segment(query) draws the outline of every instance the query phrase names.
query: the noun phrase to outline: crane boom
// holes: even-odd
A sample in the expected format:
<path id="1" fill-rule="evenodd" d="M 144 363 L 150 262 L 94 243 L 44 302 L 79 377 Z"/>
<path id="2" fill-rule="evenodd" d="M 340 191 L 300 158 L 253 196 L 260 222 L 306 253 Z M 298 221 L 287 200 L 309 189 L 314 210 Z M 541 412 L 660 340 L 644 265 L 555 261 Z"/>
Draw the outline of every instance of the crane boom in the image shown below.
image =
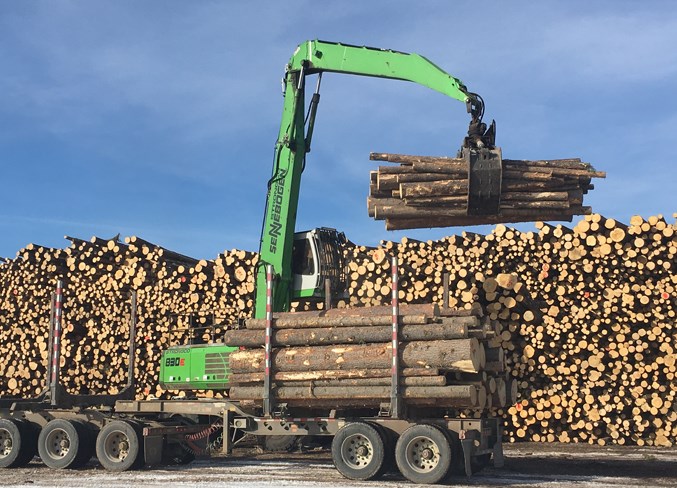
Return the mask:
<path id="1" fill-rule="evenodd" d="M 423 56 L 390 50 L 313 40 L 299 44 L 287 65 L 284 80 L 284 99 L 283 114 L 275 151 L 272 175 L 268 183 L 264 220 L 260 244 L 259 265 L 256 275 L 256 289 L 255 318 L 265 317 L 266 305 L 266 280 L 264 264 L 272 264 L 276 280 L 273 292 L 273 312 L 287 311 L 291 300 L 292 278 L 292 252 L 301 177 L 306 154 L 310 149 L 315 113 L 320 93 L 314 93 L 307 119 L 305 105 L 305 81 L 307 75 L 331 72 L 409 81 L 425 86 L 449 97 L 466 103 L 468 111 L 472 117 L 469 134 L 464 143 L 480 146 L 493 145 L 493 127 L 485 135 L 486 127 L 481 121 L 484 109 L 481 97 L 468 91 L 461 81 L 447 73 Z"/>
<path id="2" fill-rule="evenodd" d="M 465 103 L 469 99 L 468 91 L 462 82 L 444 71 L 425 57 L 414 53 L 406 53 L 392 50 L 320 41 L 315 40 L 306 42 L 298 46 L 291 58 L 287 70 L 292 71 L 305 71 L 305 75 L 323 72 L 331 72 L 409 81 L 422 85 Z"/>

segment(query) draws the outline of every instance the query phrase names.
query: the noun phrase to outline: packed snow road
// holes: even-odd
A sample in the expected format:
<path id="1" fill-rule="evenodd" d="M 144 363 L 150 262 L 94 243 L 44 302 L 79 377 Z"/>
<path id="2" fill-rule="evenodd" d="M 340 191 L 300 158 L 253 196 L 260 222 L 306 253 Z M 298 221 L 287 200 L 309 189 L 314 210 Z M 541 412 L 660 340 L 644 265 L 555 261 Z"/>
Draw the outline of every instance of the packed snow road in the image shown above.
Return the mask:
<path id="1" fill-rule="evenodd" d="M 379 482 L 356 482 L 345 479 L 333 468 L 328 451 L 303 453 L 277 454 L 263 454 L 197 461 L 187 466 L 154 468 L 122 473 L 106 472 L 94 460 L 85 468 L 75 471 L 57 471 L 46 468 L 36 460 L 26 468 L 0 471 L 0 486 L 45 487 L 92 487 L 101 488 L 134 486 L 171 488 L 192 487 L 218 488 L 321 487 L 344 488 L 375 486 L 389 488 L 414 486 L 396 473 L 388 474 Z M 448 484 L 478 487 L 513 486 L 524 488 L 537 486 L 560 487 L 677 487 L 677 448 L 592 447 L 587 445 L 564 445 L 520 444 L 506 446 L 506 467 L 501 469 L 488 468 L 469 479 L 464 477 L 450 478 Z"/>

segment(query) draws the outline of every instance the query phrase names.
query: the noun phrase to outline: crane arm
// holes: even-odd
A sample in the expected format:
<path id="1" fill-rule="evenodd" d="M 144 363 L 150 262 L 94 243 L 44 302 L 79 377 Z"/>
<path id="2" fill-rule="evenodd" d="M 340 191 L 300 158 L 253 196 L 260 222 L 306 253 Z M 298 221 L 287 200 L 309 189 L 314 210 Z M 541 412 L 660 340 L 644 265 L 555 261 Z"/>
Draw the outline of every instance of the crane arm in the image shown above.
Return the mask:
<path id="1" fill-rule="evenodd" d="M 309 151 L 319 94 L 315 93 L 310 104 L 310 111 L 307 118 L 305 108 L 305 80 L 307 75 L 331 72 L 410 81 L 427 87 L 466 104 L 471 117 L 469 133 L 464 142 L 464 146 L 493 146 L 493 126 L 488 132 L 482 121 L 484 107 L 481 97 L 468 91 L 461 81 L 445 72 L 423 56 L 389 50 L 314 40 L 305 42 L 298 46 L 287 65 L 284 81 L 284 103 L 282 120 L 276 145 L 272 175 L 268 183 L 266 206 L 260 245 L 259 266 L 256 276 L 256 292 L 255 317 L 265 317 L 266 305 L 266 281 L 264 264 L 272 264 L 276 280 L 273 291 L 272 311 L 284 311 L 288 309 L 291 298 L 292 278 L 292 251 L 301 176 L 305 161 L 305 155 Z"/>
<path id="2" fill-rule="evenodd" d="M 465 102 L 469 99 L 468 91 L 460 80 L 450 75 L 424 57 L 417 54 L 400 52 L 391 50 L 357 46 L 313 40 L 299 45 L 291 58 L 287 68 L 288 71 L 305 71 L 305 75 L 321 72 L 331 72 L 394 79 L 413 82 L 432 89 L 452 98 Z"/>

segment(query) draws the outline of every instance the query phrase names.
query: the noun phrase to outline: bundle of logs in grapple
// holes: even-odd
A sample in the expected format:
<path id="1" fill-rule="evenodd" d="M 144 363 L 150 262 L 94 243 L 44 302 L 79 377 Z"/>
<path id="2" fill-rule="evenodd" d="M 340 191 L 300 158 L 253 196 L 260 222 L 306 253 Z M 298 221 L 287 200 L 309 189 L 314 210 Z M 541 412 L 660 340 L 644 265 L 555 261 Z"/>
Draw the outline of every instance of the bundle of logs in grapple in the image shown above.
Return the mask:
<path id="1" fill-rule="evenodd" d="M 275 399 L 290 405 L 325 407 L 377 407 L 390 398 L 392 365 L 392 312 L 390 307 L 364 307 L 355 309 L 332 309 L 321 312 L 302 312 L 278 314 L 274 321 L 272 365 Z M 506 376 L 503 348 L 485 346 L 486 341 L 499 333 L 499 322 L 481 316 L 481 310 L 440 310 L 436 304 L 402 305 L 399 320 L 401 325 L 400 336 L 401 394 L 408 405 L 482 409 L 488 405 L 503 406 L 515 402 L 517 382 Z M 259 347 L 264 341 L 266 319 L 247 319 L 245 330 L 230 330 L 225 333 L 226 344 L 252 347 L 230 355 L 231 380 L 234 385 L 230 393 L 232 398 L 260 403 L 264 378 L 264 353 Z"/>
<path id="2" fill-rule="evenodd" d="M 500 193 L 497 181 L 494 189 L 499 197 L 496 212 L 474 212 L 469 209 L 470 178 L 477 178 L 478 196 L 488 191 L 479 187 L 487 183 L 488 177 L 470 176 L 468 160 L 460 158 L 421 156 L 381 153 L 370 153 L 371 160 L 399 163 L 393 166 L 381 166 L 370 174 L 370 191 L 367 203 L 369 215 L 377 220 L 385 220 L 387 230 L 536 221 L 571 221 L 574 215 L 591 214 L 590 207 L 583 206 L 584 195 L 595 186 L 591 184 L 591 178 L 604 178 L 607 174 L 595 170 L 592 166 L 577 159 L 568 159 L 541 161 L 511 160 L 503 159 L 500 173 L 491 177 L 500 180 Z"/>

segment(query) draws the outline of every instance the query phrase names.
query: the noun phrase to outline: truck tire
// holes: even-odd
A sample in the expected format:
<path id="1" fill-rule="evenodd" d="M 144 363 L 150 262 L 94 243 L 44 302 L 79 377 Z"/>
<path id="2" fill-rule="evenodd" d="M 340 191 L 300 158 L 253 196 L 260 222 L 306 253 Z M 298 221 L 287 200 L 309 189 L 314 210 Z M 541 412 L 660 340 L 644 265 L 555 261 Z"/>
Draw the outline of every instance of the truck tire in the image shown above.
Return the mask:
<path id="1" fill-rule="evenodd" d="M 97 457 L 102 466 L 107 470 L 114 471 L 124 471 L 136 469 L 142 465 L 144 460 L 142 445 L 142 435 L 138 426 L 131 422 L 123 420 L 115 420 L 106 424 L 100 431 L 96 439 L 96 451 Z"/>
<path id="2" fill-rule="evenodd" d="M 465 468 L 464 455 L 460 439 L 458 433 L 448 429 L 443 429 L 449 441 L 451 452 L 451 465 L 448 476 L 465 476 Z"/>
<path id="3" fill-rule="evenodd" d="M 448 439 L 443 430 L 433 425 L 425 424 L 415 424 L 401 434 L 396 444 L 395 453 L 397 465 L 402 475 L 412 482 L 422 484 L 434 484 L 443 480 L 448 474 L 452 460 L 452 453 Z"/>
<path id="4" fill-rule="evenodd" d="M 37 449 L 37 431 L 31 423 L 25 421 L 13 419 L 0 419 L 0 468 L 13 468 L 26 466 L 32 460 L 36 453 Z"/>
<path id="5" fill-rule="evenodd" d="M 336 468 L 344 477 L 354 480 L 368 480 L 373 479 L 383 474 L 385 459 L 385 445 L 381 432 L 371 425 L 363 422 L 353 422 L 345 425 L 335 434 L 331 448 L 333 461 Z"/>
<path id="6" fill-rule="evenodd" d="M 396 433 L 376 422 L 369 422 L 379 433 L 384 443 L 384 461 L 381 469 L 374 479 L 378 479 L 385 474 L 391 472 L 397 472 L 397 468 L 395 460 L 395 446 L 397 439 Z"/>
<path id="7" fill-rule="evenodd" d="M 71 468 L 79 468 L 85 466 L 91 458 L 92 459 L 95 455 L 95 447 L 96 431 L 93 425 L 79 420 L 74 420 L 73 422 L 80 435 L 80 440 L 78 452 L 78 458 L 72 466 L 71 464 Z"/>
<path id="8" fill-rule="evenodd" d="M 53 469 L 79 468 L 83 466 L 91 456 L 91 439 L 85 425 L 81 422 L 76 420 L 72 421 L 63 419 L 53 419 L 44 426 L 40 432 L 38 439 L 38 453 L 44 464 Z"/>
<path id="9" fill-rule="evenodd" d="M 300 436 L 288 435 L 272 435 L 270 436 L 265 436 L 263 443 L 264 450 L 271 452 L 289 452 L 293 450 L 296 446 Z"/>

